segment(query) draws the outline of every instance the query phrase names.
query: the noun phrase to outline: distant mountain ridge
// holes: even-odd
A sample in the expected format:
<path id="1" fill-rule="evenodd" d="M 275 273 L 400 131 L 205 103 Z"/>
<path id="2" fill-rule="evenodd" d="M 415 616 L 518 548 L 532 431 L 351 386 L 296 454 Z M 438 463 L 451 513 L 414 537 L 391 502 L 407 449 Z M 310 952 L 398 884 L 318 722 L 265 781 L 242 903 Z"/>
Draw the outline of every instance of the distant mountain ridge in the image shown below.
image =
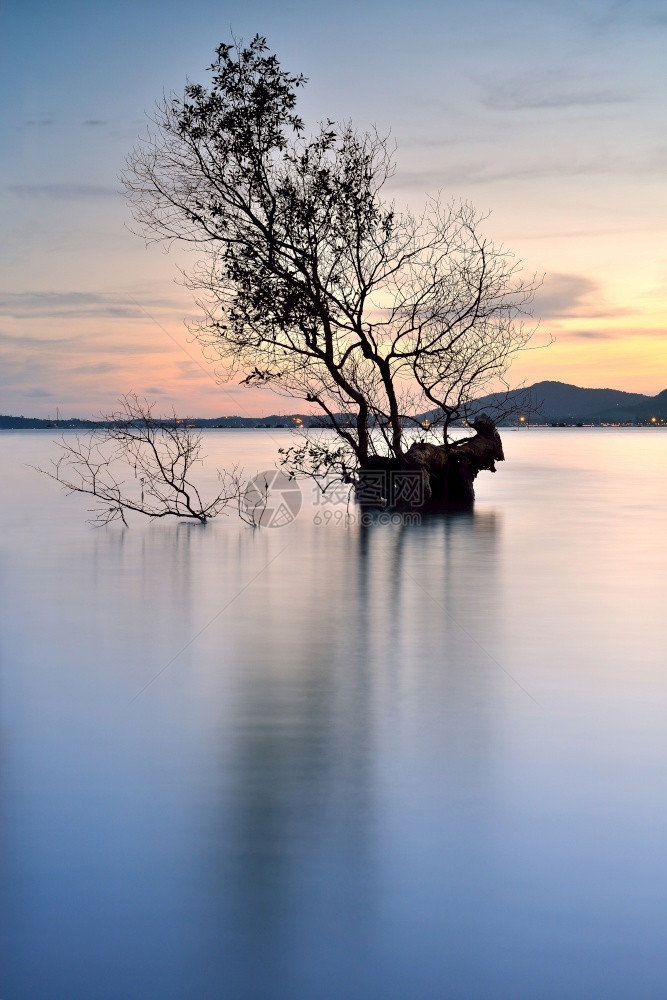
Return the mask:
<path id="1" fill-rule="evenodd" d="M 542 381 L 526 388 L 514 390 L 506 394 L 495 393 L 479 398 L 474 406 L 477 412 L 486 412 L 501 423 L 516 423 L 520 415 L 534 423 L 646 423 L 667 421 L 667 389 L 653 397 L 643 394 L 605 388 L 586 388 L 556 381 Z M 291 414 L 262 417 L 249 417 L 235 416 L 212 418 L 184 417 L 183 422 L 198 428 L 292 428 L 296 426 L 313 427 L 329 426 L 322 418 L 311 414 Z M 92 429 L 110 425 L 103 421 L 83 420 L 78 418 L 58 419 L 4 416 L 0 415 L 0 429 Z M 419 419 L 433 419 L 435 410 L 419 415 Z M 509 408 L 513 411 L 510 417 L 502 418 Z"/>
<path id="2" fill-rule="evenodd" d="M 667 419 L 667 389 L 654 397 L 647 395 L 606 388 L 586 388 L 555 381 L 542 381 L 524 389 L 519 389 L 507 394 L 491 394 L 476 401 L 476 410 L 485 409 L 492 417 L 495 411 L 508 409 L 508 405 L 516 404 L 518 413 L 538 422 L 617 422 L 650 420 L 654 415 L 658 419 Z"/>

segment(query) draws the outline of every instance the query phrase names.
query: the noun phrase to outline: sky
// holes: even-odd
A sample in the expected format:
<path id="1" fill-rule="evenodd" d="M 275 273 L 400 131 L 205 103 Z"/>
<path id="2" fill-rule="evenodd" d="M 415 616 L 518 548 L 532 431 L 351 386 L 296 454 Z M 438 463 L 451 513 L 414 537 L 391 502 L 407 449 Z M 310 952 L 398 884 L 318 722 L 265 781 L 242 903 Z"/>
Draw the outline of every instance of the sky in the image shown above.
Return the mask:
<path id="1" fill-rule="evenodd" d="M 515 254 L 529 274 L 545 276 L 535 304 L 538 348 L 519 356 L 509 376 L 514 383 L 547 379 L 654 394 L 667 388 L 667 59 L 667 8 L 663 0 L 413 0 L 409 3 L 236 0 L 114 0 L 4 0 L 0 13 L 0 60 L 3 94 L 0 175 L 2 226 L 0 297 L 0 414 L 89 417 L 111 410 L 121 393 L 138 392 L 183 415 L 207 416 L 293 412 L 295 405 L 264 390 L 220 382 L 184 323 L 197 315 L 190 293 L 177 282 L 182 255 L 146 245 L 129 230 L 130 217 L 118 176 L 157 98 L 182 88 L 186 79 L 204 82 L 218 42 L 263 33 L 285 68 L 308 76 L 301 107 L 306 120 L 335 119 L 390 132 L 398 147 L 389 197 L 418 211 L 428 193 L 470 202 L 489 215 L 483 232 Z"/>

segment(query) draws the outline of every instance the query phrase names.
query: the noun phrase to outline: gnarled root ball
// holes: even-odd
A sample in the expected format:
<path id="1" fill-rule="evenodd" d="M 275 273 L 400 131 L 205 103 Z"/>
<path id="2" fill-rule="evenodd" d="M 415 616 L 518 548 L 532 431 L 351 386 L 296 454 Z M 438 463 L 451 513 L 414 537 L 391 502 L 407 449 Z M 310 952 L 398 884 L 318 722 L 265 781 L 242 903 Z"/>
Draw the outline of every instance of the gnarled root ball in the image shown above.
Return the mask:
<path id="1" fill-rule="evenodd" d="M 504 460 L 502 442 L 492 419 L 483 414 L 473 422 L 474 436 L 446 445 L 436 445 L 424 442 L 415 442 L 402 459 L 374 456 L 361 468 L 356 495 L 359 503 L 363 508 L 390 507 L 400 510 L 410 509 L 439 510 L 470 507 L 474 501 L 474 480 L 481 470 L 496 471 L 495 462 Z"/>

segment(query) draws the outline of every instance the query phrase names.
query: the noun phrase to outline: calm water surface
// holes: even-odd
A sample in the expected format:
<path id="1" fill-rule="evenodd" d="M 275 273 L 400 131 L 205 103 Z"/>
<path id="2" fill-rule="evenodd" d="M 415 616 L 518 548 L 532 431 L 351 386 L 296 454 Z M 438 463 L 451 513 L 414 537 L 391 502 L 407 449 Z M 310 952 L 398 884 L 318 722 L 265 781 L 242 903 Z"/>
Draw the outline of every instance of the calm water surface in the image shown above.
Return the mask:
<path id="1" fill-rule="evenodd" d="M 0 614 L 4 948 L 1 997 L 5 1000 L 579 1000 L 667 997 L 667 628 L 665 607 L 667 434 L 659 430 L 571 430 L 504 432 L 507 463 L 480 477 L 475 514 L 431 518 L 418 526 L 321 524 L 311 496 L 293 525 L 253 532 L 232 518 L 204 526 L 161 522 L 93 530 L 85 524 L 85 499 L 64 497 L 24 463 L 45 463 L 53 449 L 49 432 L 4 432 L 0 437 Z M 269 467 L 290 432 L 222 431 L 205 435 L 212 466 L 241 460 L 250 472 Z"/>

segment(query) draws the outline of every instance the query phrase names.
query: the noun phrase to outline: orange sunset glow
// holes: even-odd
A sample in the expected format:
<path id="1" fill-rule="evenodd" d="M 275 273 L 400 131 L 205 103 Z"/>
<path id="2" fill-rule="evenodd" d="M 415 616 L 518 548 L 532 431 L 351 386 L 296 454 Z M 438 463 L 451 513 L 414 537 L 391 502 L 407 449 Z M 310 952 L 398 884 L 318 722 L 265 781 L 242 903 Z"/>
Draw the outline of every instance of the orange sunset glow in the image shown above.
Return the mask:
<path id="1" fill-rule="evenodd" d="M 663 20 L 653 4 L 510 5 L 502 17 L 490 17 L 481 1 L 452 13 L 382 8 L 382 44 L 368 45 L 362 26 L 376 23 L 372 5 L 360 16 L 360 33 L 346 44 L 346 73 L 339 73 L 340 12 L 321 8 L 313 20 L 263 4 L 224 10 L 202 1 L 186 12 L 174 4 L 160 5 L 169 24 L 154 26 L 150 2 L 133 21 L 131 33 L 112 11 L 65 2 L 35 18 L 15 4 L 5 16 L 8 73 L 14 98 L 5 111 L 9 143 L 3 182 L 6 233 L 0 326 L 3 358 L 0 411 L 14 414 L 95 416 L 128 390 L 147 395 L 183 413 L 205 416 L 288 412 L 291 405 L 265 389 L 221 383 L 214 365 L 188 333 L 186 320 L 198 314 L 189 292 L 178 284 L 179 266 L 187 268 L 194 258 L 148 246 L 128 229 L 130 218 L 117 177 L 159 94 L 180 89 L 186 78 L 203 79 L 216 40 L 230 20 L 239 36 L 262 30 L 288 67 L 305 73 L 304 112 L 311 123 L 327 116 L 390 132 L 397 145 L 395 172 L 386 196 L 418 213 L 429 193 L 467 202 L 490 214 L 483 232 L 512 251 L 543 283 L 535 301 L 536 347 L 552 342 L 548 349 L 526 351 L 514 364 L 510 378 L 517 383 L 548 379 L 656 394 L 667 386 L 664 144 L 655 129 L 667 87 L 662 61 Z"/>

